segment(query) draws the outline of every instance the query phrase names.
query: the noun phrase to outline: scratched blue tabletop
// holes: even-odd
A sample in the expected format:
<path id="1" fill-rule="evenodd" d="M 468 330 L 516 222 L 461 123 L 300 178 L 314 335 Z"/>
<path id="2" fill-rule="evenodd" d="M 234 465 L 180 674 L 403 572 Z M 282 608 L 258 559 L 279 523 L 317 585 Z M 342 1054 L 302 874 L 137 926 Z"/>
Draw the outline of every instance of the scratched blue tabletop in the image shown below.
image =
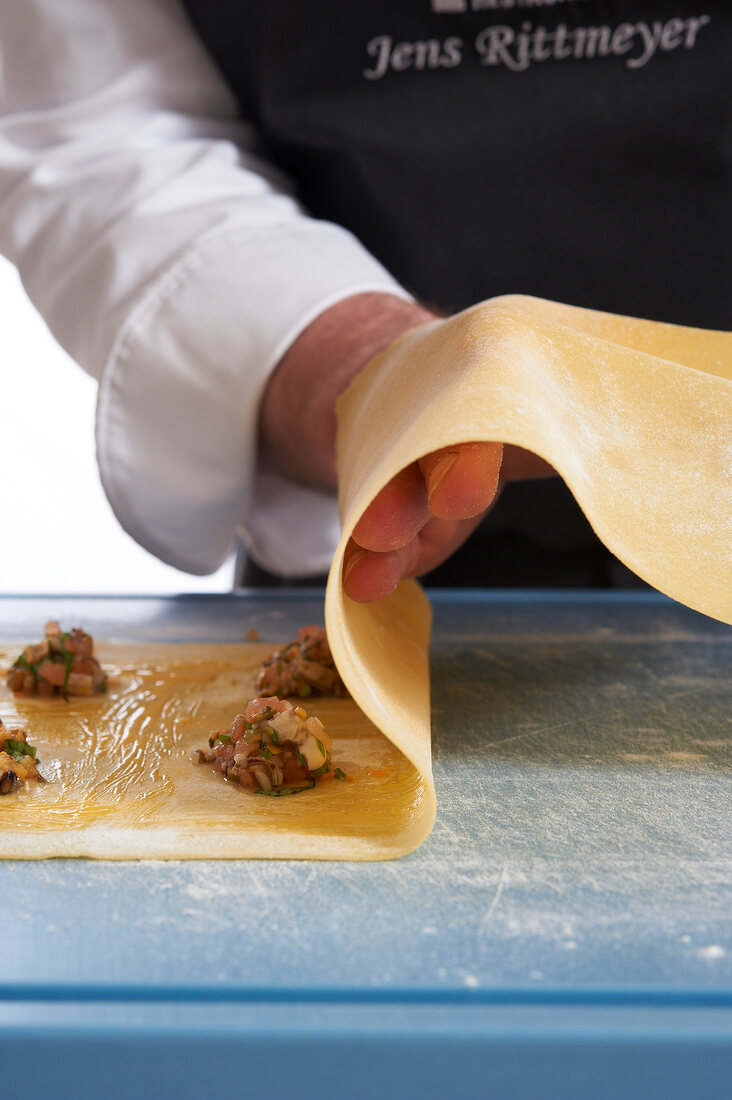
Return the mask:
<path id="1" fill-rule="evenodd" d="M 236 1097 L 490 1097 L 499 1100 L 729 1097 L 732 1067 L 732 630 L 653 594 L 432 592 L 435 620 L 431 654 L 433 743 L 439 815 L 432 835 L 417 852 L 391 863 L 0 861 L 0 1053 L 12 1072 L 12 1094 L 29 1098 Z M 295 590 L 214 597 L 148 598 L 0 598 L 1 639 L 28 642 L 50 616 L 79 623 L 106 640 L 241 641 L 250 628 L 274 643 L 322 616 L 322 592 Z"/>

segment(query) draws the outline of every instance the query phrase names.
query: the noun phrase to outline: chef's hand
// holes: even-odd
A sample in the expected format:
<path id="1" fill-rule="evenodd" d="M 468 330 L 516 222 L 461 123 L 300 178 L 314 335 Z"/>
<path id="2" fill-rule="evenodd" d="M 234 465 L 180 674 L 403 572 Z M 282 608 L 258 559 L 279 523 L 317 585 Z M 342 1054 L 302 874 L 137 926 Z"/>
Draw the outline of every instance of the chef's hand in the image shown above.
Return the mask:
<path id="1" fill-rule="evenodd" d="M 555 475 L 555 471 L 539 457 L 516 446 L 505 446 L 499 443 L 472 442 L 436 450 L 400 472 L 374 499 L 358 522 L 346 550 L 343 573 L 345 591 L 352 599 L 362 602 L 377 600 L 389 594 L 402 578 L 421 575 L 442 563 L 466 540 L 496 500 L 500 489 L 507 481 Z"/>
<path id="2" fill-rule="evenodd" d="M 403 577 L 419 575 L 438 565 L 465 541 L 494 501 L 501 484 L 515 478 L 546 476 L 555 472 L 539 458 L 519 448 L 484 442 L 461 444 L 432 453 L 401 472 L 379 493 L 356 526 L 344 560 L 344 589 L 350 597 L 361 602 L 377 600 L 391 592 Z M 299 336 L 280 361 L 267 386 L 260 411 L 260 448 L 267 461 L 293 480 L 319 488 L 335 488 L 336 399 L 369 360 L 407 330 L 437 318 L 426 308 L 386 294 L 371 293 L 352 296 L 323 313 Z"/>

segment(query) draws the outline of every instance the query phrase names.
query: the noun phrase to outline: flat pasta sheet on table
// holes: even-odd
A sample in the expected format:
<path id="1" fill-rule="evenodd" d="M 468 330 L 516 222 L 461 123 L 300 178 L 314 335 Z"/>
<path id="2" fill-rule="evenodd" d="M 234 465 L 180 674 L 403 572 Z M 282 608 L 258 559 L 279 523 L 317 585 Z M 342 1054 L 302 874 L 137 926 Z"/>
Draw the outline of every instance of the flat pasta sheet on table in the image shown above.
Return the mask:
<path id="1" fill-rule="evenodd" d="M 113 859 L 156 858 L 386 858 L 395 854 L 394 837 L 402 834 L 410 806 L 421 797 L 423 781 L 411 763 L 369 722 L 350 698 L 310 697 L 304 702 L 336 735 L 332 764 L 349 778 L 320 780 L 314 789 L 278 799 L 254 794 L 227 782 L 208 765 L 193 766 L 190 753 L 206 744 L 209 734 L 227 725 L 252 696 L 256 669 L 272 647 L 251 644 L 113 645 L 99 643 L 96 650 L 111 676 L 105 695 L 49 699 L 15 698 L 5 691 L 0 699 L 0 716 L 7 726 L 23 725 L 36 748 L 49 783 L 0 799 L 0 851 L 5 858 L 83 857 Z M 0 661 L 8 665 L 18 650 L 0 650 Z"/>

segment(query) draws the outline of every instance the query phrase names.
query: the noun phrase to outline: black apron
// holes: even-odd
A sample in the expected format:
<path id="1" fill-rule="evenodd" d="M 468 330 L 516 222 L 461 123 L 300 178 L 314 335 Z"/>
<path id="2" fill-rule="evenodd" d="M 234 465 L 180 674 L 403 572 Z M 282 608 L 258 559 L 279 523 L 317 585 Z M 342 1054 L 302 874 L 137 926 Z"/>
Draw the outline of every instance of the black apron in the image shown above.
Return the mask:
<path id="1" fill-rule="evenodd" d="M 345 225 L 418 299 L 450 313 L 497 294 L 519 292 L 595 309 L 702 327 L 731 327 L 730 263 L 732 6 L 728 0 L 354 0 L 338 4 L 303 0 L 184 0 L 192 22 L 234 91 L 244 116 L 257 127 L 266 154 L 294 180 L 311 214 Z M 432 579 L 443 582 L 525 585 L 607 585 L 631 583 L 630 576 L 598 542 L 565 487 L 558 481 L 509 486 L 476 537 Z"/>

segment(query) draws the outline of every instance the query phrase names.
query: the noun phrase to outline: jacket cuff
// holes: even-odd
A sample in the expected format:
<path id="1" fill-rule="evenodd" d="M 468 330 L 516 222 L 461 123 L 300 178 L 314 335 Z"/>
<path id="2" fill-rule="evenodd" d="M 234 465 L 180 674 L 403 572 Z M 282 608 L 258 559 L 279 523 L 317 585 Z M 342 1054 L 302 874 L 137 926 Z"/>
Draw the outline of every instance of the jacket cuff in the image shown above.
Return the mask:
<path id="1" fill-rule="evenodd" d="M 195 575 L 214 572 L 234 549 L 238 527 L 260 565 L 290 575 L 319 573 L 335 537 L 293 540 L 293 523 L 307 525 L 308 507 L 302 508 L 308 491 L 256 469 L 258 407 L 268 375 L 297 336 L 320 314 L 346 297 L 367 292 L 390 293 L 411 301 L 411 297 L 349 232 L 330 223 L 310 221 L 295 229 L 259 231 L 231 228 L 204 239 L 150 287 L 120 330 L 100 381 L 96 426 L 97 456 L 103 487 L 120 524 L 140 545 L 168 564 Z M 336 503 L 324 494 L 314 494 L 329 515 L 332 530 Z"/>

